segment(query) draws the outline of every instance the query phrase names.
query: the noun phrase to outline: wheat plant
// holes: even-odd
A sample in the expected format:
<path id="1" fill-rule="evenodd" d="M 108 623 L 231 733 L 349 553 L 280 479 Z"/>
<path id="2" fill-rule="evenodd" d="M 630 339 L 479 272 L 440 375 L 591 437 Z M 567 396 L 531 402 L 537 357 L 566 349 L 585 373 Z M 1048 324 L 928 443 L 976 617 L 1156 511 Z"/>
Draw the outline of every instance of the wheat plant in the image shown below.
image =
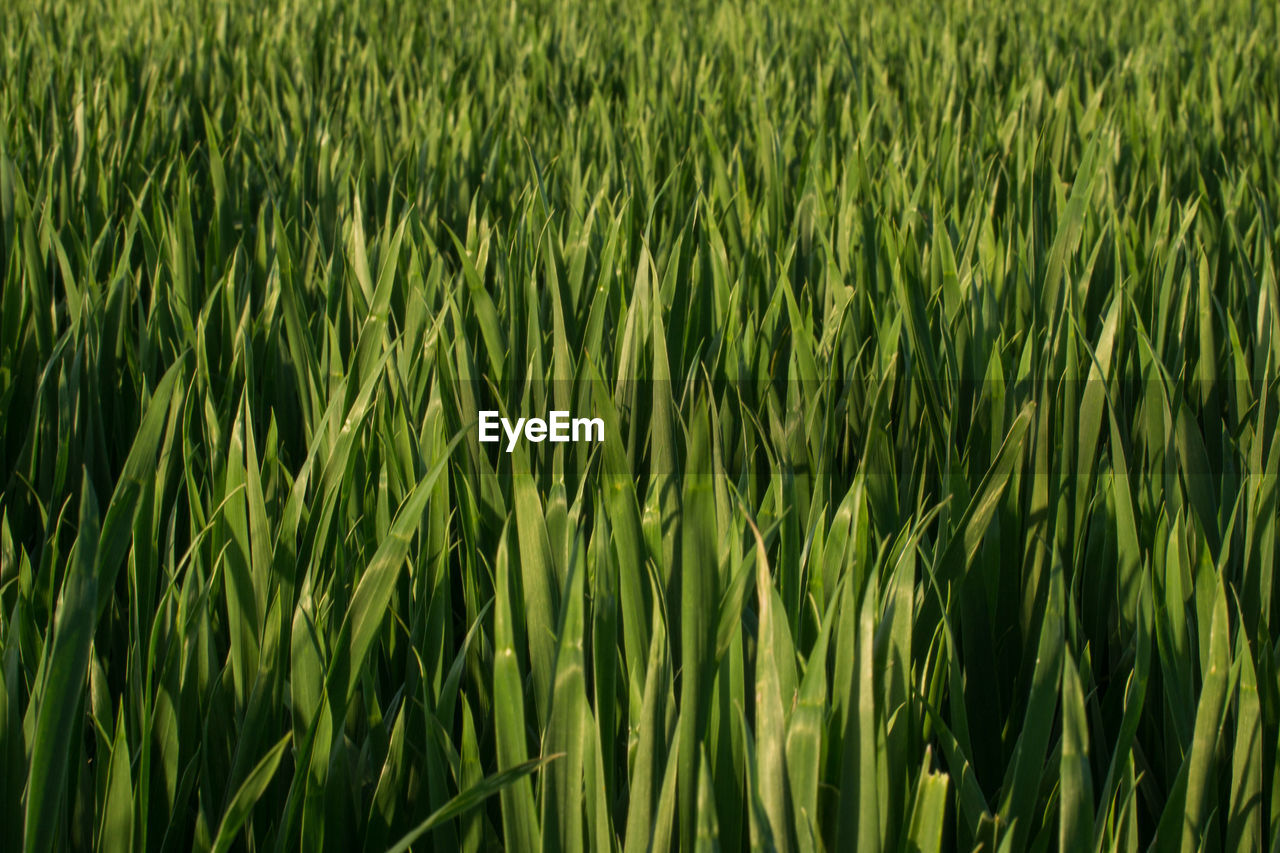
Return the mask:
<path id="1" fill-rule="evenodd" d="M 351 0 L 9 0 L 0 18 L 0 847 L 17 850 L 741 850 L 1227 851 L 1280 849 L 1280 651 L 1275 640 L 1280 378 L 1280 34 L 1275 3 L 1117 0 L 603 3 Z M 604 421 L 604 442 L 489 445 L 475 440 L 481 410 L 517 417 L 560 410 Z"/>

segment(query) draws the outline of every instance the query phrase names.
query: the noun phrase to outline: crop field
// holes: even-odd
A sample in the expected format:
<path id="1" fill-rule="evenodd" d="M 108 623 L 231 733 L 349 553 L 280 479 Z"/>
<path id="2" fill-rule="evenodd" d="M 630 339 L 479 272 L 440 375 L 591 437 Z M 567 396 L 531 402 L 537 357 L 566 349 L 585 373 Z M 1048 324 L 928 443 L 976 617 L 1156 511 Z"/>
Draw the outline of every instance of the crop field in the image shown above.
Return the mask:
<path id="1" fill-rule="evenodd" d="M 1222 851 L 1280 849 L 1280 653 L 1276 577 L 1280 507 L 1280 33 L 1275 2 L 1168 0 L 647 2 L 309 0 L 8 0 L 0 22 L 0 849 L 33 851 L 742 850 Z M 551 411 L 602 422 L 603 440 L 482 442 L 485 417 L 546 417 Z"/>

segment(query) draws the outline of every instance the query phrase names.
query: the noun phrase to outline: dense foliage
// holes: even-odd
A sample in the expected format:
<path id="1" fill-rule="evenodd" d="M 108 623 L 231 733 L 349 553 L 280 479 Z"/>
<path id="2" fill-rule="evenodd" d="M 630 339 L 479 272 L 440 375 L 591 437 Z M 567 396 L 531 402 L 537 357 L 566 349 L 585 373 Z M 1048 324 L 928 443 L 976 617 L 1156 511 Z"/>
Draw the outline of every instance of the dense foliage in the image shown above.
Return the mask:
<path id="1" fill-rule="evenodd" d="M 1220 850 L 1280 848 L 1280 651 L 1275 640 L 1280 388 L 1278 7 L 1268 2 L 993 2 L 486 3 L 373 0 L 10 0 L 0 14 L 0 834 L 29 850 L 348 849 L 781 849 Z M 522 445 L 513 453 L 474 441 L 480 407 L 520 417 L 559 408 L 606 419 L 605 443 Z"/>

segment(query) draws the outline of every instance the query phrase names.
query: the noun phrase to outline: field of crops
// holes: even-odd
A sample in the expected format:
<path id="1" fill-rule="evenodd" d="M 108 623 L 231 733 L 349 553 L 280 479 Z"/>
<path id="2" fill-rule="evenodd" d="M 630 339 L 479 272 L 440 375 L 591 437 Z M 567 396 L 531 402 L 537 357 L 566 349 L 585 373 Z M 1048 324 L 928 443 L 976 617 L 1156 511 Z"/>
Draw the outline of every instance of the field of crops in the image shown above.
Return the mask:
<path id="1" fill-rule="evenodd" d="M 9 0 L 0 11 L 0 844 L 15 850 L 895 850 L 1280 850 L 1280 655 L 1276 578 L 1280 458 L 1280 33 L 1275 2 L 1166 0 L 649 3 L 274 0 Z M 563 410 L 605 421 L 603 443 L 480 444 L 476 416 L 488 408 L 513 418 Z"/>

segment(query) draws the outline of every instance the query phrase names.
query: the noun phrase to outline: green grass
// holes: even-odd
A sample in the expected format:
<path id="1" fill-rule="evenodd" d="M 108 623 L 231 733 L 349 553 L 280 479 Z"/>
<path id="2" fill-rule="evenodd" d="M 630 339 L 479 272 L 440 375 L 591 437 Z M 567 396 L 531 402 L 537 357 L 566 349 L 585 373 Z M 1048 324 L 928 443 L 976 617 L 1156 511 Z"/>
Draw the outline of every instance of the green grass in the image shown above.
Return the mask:
<path id="1" fill-rule="evenodd" d="M 650 4 L 309 2 L 14 0 L 0 15 L 0 835 L 28 850 L 549 849 L 1222 850 L 1280 848 L 1280 651 L 1275 634 L 1280 402 L 1280 63 L 1274 2 L 998 2 Z M 524 445 L 511 455 L 474 440 L 478 409 L 517 417 L 562 408 L 607 421 L 603 445 Z"/>

